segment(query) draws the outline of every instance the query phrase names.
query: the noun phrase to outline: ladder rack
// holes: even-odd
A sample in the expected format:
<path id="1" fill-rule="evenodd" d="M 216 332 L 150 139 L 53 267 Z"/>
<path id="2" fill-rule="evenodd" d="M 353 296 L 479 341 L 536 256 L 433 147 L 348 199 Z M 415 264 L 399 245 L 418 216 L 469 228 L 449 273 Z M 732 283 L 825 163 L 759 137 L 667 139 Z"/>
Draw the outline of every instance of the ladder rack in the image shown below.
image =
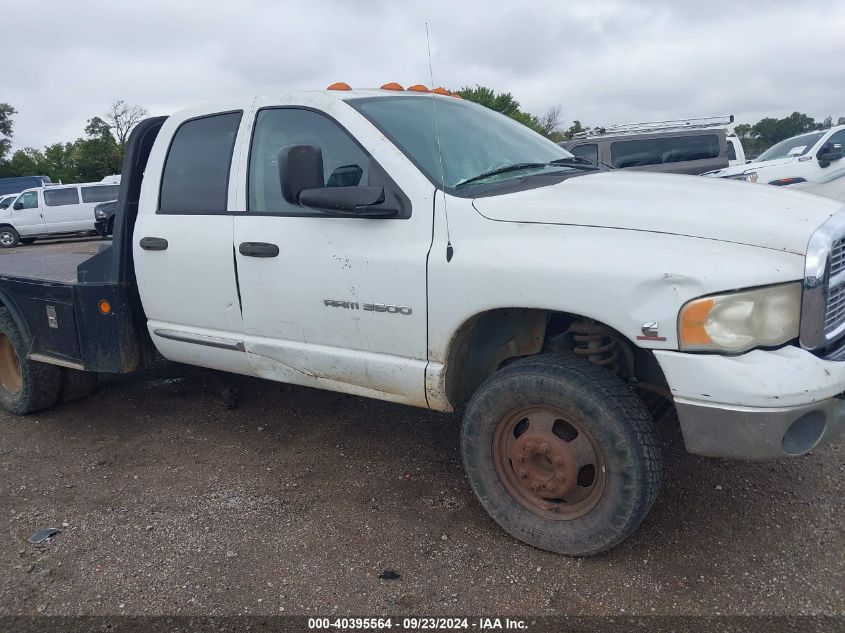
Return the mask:
<path id="1" fill-rule="evenodd" d="M 620 135 L 675 131 L 687 129 L 725 128 L 734 122 L 734 115 L 719 116 L 661 121 L 623 124 L 615 125 L 604 128 L 597 128 L 575 134 L 572 138 L 577 139 L 589 138 L 608 135 Z"/>

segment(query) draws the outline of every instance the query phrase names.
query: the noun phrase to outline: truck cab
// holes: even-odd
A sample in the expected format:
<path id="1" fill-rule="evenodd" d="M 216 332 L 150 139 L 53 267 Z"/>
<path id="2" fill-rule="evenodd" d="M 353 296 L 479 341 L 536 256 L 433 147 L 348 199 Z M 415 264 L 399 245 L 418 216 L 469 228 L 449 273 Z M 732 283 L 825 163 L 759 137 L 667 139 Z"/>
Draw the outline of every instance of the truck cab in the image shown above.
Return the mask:
<path id="1" fill-rule="evenodd" d="M 529 544 L 569 555 L 593 555 L 623 542 L 647 515 L 660 487 L 663 457 L 657 428 L 676 413 L 689 452 L 716 457 L 761 460 L 803 455 L 838 436 L 845 424 L 845 309 L 845 214 L 841 203 L 800 193 L 681 175 L 610 170 L 574 155 L 511 119 L 440 90 L 387 84 L 378 90 L 353 90 L 341 82 L 325 90 L 230 100 L 146 121 L 132 133 L 124 163 L 111 246 L 76 267 L 77 282 L 0 272 L 0 403 L 23 414 L 54 404 L 62 384 L 86 372 L 127 372 L 142 366 L 157 352 L 172 361 L 449 412 L 462 410 L 461 451 L 465 472 L 482 505 L 503 529 Z"/>

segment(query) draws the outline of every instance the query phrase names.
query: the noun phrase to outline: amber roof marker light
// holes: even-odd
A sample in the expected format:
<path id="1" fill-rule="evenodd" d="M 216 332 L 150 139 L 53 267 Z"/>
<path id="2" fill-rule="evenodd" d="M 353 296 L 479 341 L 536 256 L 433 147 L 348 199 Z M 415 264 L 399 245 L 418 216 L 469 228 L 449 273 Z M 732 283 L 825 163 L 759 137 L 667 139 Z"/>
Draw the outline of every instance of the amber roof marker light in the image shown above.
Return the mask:
<path id="1" fill-rule="evenodd" d="M 342 82 L 335 82 L 328 86 L 326 90 L 338 90 L 347 91 L 352 90 L 348 83 Z"/>
<path id="2" fill-rule="evenodd" d="M 404 91 L 404 88 L 399 83 L 395 82 L 389 82 L 381 86 L 381 89 L 385 90 Z"/>
<path id="3" fill-rule="evenodd" d="M 432 92 L 424 85 L 420 84 L 416 84 L 407 88 L 408 91 L 421 92 L 427 93 Z"/>

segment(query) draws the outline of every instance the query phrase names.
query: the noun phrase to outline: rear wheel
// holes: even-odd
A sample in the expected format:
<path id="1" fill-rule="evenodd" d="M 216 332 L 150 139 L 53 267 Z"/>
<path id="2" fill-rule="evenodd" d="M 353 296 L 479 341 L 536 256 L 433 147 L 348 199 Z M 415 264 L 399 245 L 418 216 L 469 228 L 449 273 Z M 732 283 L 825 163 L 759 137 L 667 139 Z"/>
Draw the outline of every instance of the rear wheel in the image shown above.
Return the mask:
<path id="1" fill-rule="evenodd" d="M 11 248 L 17 246 L 20 241 L 20 236 L 14 228 L 8 226 L 0 228 L 0 248 Z"/>
<path id="2" fill-rule="evenodd" d="M 662 475 L 662 456 L 654 422 L 638 397 L 619 378 L 583 359 L 556 355 L 545 355 L 515 362 L 492 376 L 478 389 L 467 408 L 461 432 L 463 464 L 475 493 L 492 518 L 512 536 L 537 547 L 573 556 L 596 554 L 616 546 L 631 534 L 644 519 L 656 498 Z"/>
<path id="3" fill-rule="evenodd" d="M 26 359 L 27 346 L 21 333 L 7 309 L 0 307 L 0 404 L 9 411 L 18 414 L 28 414 L 51 406 L 57 401 L 61 387 L 59 367 Z"/>

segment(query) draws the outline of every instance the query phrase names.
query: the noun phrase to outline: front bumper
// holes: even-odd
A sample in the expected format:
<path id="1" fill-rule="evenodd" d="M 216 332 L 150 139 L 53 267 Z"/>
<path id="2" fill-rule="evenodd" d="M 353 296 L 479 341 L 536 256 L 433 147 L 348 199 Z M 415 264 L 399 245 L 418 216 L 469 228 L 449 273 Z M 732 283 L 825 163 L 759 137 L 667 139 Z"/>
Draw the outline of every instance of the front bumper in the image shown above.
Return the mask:
<path id="1" fill-rule="evenodd" d="M 718 457 L 760 460 L 799 455 L 834 439 L 845 429 L 845 399 L 841 398 L 845 388 L 845 363 L 822 359 L 796 346 L 770 351 L 755 350 L 739 356 L 727 356 L 661 351 L 654 351 L 673 394 L 687 450 L 692 453 Z"/>

